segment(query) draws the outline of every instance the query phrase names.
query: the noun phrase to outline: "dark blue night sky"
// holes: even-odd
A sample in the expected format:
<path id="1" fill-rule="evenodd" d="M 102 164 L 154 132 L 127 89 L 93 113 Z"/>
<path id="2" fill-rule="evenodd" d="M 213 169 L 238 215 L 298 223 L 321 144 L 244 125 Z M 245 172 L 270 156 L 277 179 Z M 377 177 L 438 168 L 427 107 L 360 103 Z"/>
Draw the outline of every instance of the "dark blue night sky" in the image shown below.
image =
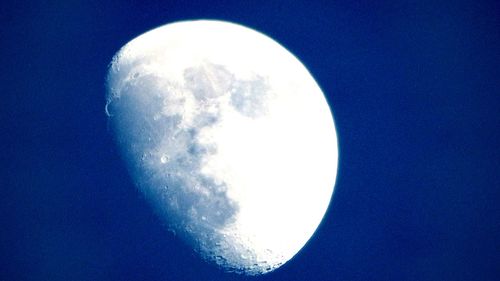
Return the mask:
<path id="1" fill-rule="evenodd" d="M 140 1 L 11 1 L 3 2 L 0 9 L 0 145 L 0 280 L 500 280 L 500 5 L 495 1 L 254 1 L 234 3 L 219 1 L 163 1 L 147 3 Z M 120 157 L 106 124 L 104 83 L 108 65 L 117 50 L 137 35 L 165 23 L 198 18 L 226 20 L 245 25 L 267 34 L 285 46 L 306 65 L 326 94 L 336 121 L 340 152 L 339 172 L 333 199 L 327 214 L 315 235 L 297 256 L 276 271 L 258 278 L 225 273 L 203 261 L 169 232 L 134 186 Z"/>

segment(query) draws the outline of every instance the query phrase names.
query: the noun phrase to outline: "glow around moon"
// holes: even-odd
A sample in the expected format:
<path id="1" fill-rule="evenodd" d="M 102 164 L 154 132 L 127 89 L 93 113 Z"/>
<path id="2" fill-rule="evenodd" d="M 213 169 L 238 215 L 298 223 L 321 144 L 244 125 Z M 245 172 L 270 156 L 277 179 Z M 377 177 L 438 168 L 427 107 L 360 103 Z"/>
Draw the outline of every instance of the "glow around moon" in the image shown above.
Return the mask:
<path id="1" fill-rule="evenodd" d="M 272 271 L 289 260 L 305 245 L 320 223 L 328 207 L 335 183 L 337 167 L 337 142 L 333 119 L 324 95 L 306 68 L 287 50 L 267 36 L 239 25 L 218 21 L 199 20 L 168 24 L 145 33 L 126 44 L 115 56 L 110 66 L 107 81 L 107 101 L 106 110 L 116 140 L 136 184 L 174 233 L 195 249 L 202 258 L 214 262 L 226 270 L 255 275 Z"/>

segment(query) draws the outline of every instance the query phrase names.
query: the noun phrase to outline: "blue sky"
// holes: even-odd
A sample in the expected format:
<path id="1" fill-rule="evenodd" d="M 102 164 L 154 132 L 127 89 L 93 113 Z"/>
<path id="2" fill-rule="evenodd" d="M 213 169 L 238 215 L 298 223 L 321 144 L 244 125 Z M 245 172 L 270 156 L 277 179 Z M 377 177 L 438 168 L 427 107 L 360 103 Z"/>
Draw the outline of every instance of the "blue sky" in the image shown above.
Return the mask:
<path id="1" fill-rule="evenodd" d="M 498 280 L 500 243 L 500 152 L 500 107 L 498 70 L 500 63 L 500 6 L 494 1 L 325 1 L 266 2 L 163 1 L 144 3 L 140 1 L 11 1 L 2 4 L 0 11 L 0 75 L 2 99 L 0 103 L 0 136 L 2 166 L 0 170 L 0 280 L 393 280 Z M 257 279 L 225 273 L 202 261 L 166 229 L 134 186 L 121 160 L 106 123 L 104 83 L 107 67 L 116 51 L 135 36 L 165 23 L 198 18 L 226 20 L 245 25 L 269 35 L 290 50 L 305 64 L 325 93 L 336 121 L 340 153 L 339 171 L 334 196 L 327 214 L 316 234 L 296 257 L 276 271 Z"/>

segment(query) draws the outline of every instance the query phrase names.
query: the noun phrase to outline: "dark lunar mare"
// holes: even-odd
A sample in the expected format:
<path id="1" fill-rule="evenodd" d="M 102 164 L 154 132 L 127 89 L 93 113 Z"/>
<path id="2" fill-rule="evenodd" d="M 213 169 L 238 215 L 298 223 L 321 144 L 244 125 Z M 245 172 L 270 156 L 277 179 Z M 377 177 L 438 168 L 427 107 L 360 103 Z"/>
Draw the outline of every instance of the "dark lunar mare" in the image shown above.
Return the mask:
<path id="1" fill-rule="evenodd" d="M 215 143 L 200 142 L 200 133 L 204 130 L 216 125 L 221 119 L 222 113 L 220 96 L 229 95 L 229 105 L 240 114 L 248 118 L 259 118 L 267 113 L 267 100 L 273 95 L 266 77 L 255 75 L 249 79 L 239 79 L 223 66 L 205 62 L 198 66 L 187 68 L 183 73 L 184 83 L 175 83 L 165 78 L 137 71 L 138 66 L 132 62 L 117 69 L 111 66 L 110 77 L 118 77 L 113 71 L 124 73 L 117 81 L 108 81 L 108 103 L 106 108 L 116 140 L 138 187 L 150 201 L 156 205 L 155 209 L 160 217 L 166 218 L 169 229 L 180 236 L 206 259 L 214 261 L 227 270 L 238 272 L 252 271 L 237 262 L 226 259 L 222 253 L 231 251 L 234 243 L 218 231 L 234 221 L 238 211 L 238 205 L 227 196 L 227 185 L 223 182 L 218 182 L 201 172 L 203 163 L 210 156 L 217 153 L 217 147 Z M 195 99 L 195 105 L 187 108 L 186 99 Z M 249 252 L 247 260 L 256 259 Z"/>
<path id="2" fill-rule="evenodd" d="M 161 113 L 169 95 L 168 88 L 179 90 L 180 86 L 167 85 L 152 75 L 146 76 L 136 76 L 122 88 L 107 105 L 111 128 L 115 131 L 116 140 L 125 157 L 129 169 L 137 185 L 147 198 L 156 203 L 156 210 L 163 219 L 166 215 L 169 228 L 201 252 L 214 248 L 219 241 L 215 231 L 222 228 L 233 219 L 238 209 L 237 204 L 227 197 L 225 183 L 218 183 L 201 173 L 201 162 L 204 156 L 215 152 L 215 146 L 198 143 L 198 135 L 200 130 L 215 123 L 217 119 L 217 115 L 208 115 L 202 111 L 195 118 L 192 128 L 180 128 L 183 116 L 179 114 L 166 116 Z M 185 94 L 195 94 L 193 89 L 184 89 Z M 210 92 L 207 86 L 195 90 Z M 162 163 L 161 157 L 168 157 L 167 163 Z"/>

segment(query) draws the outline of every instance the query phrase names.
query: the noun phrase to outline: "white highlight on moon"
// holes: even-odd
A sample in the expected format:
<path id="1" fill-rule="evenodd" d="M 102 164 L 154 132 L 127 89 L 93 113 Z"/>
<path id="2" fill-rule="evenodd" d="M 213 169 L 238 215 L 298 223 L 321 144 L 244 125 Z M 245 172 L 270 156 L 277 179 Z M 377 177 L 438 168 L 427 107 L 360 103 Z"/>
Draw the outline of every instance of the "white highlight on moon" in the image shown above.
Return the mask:
<path id="1" fill-rule="evenodd" d="M 107 79 L 107 101 L 106 110 L 118 144 L 136 183 L 171 229 L 195 249 L 204 258 L 218 264 L 226 270 L 254 275 L 272 271 L 293 257 L 305 244 L 319 225 L 328 207 L 335 182 L 337 167 L 337 140 L 332 116 L 322 92 L 305 67 L 287 50 L 265 35 L 239 25 L 218 21 L 199 20 L 169 24 L 150 31 L 127 43 L 116 55 L 111 63 Z"/>

